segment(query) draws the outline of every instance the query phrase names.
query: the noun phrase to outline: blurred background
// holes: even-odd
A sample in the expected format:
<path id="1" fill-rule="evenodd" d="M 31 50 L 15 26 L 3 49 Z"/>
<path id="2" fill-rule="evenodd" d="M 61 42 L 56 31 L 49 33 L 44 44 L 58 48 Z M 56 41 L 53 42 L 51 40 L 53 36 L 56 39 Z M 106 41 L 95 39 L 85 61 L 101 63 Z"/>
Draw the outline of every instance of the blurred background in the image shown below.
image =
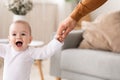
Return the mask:
<path id="1" fill-rule="evenodd" d="M 51 39 L 52 33 L 56 31 L 58 27 L 58 26 L 60 23 L 61 22 L 67 17 L 74 8 L 79 1 L 80 0 L 32 0 L 33 2 L 33 7 L 32 11 L 29 12 L 26 16 L 26 17 L 28 21 L 31 25 L 32 29 L 32 33 L 34 40 L 40 40 L 46 42 L 44 43 L 48 43 Z M 13 20 L 13 13 L 8 10 L 5 5 L 5 0 L 0 0 L 0 38 L 7 38 L 8 34 L 9 25 L 10 25 Z M 93 20 L 100 14 L 108 12 L 115 10 L 120 10 L 120 4 L 119 6 L 120 0 L 108 0 L 105 4 L 98 9 L 89 14 L 88 14 L 86 18 L 80 20 L 85 20 L 91 21 Z M 80 29 L 80 25 L 81 21 L 79 21 L 78 25 L 76 29 Z"/>

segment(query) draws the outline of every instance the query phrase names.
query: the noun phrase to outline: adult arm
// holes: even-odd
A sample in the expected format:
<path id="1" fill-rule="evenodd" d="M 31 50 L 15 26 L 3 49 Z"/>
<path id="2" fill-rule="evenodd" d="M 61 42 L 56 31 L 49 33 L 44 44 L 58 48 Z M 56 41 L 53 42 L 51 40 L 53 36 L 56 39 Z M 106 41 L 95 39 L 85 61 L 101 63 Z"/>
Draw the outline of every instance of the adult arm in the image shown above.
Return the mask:
<path id="1" fill-rule="evenodd" d="M 78 21 L 84 16 L 92 11 L 96 9 L 105 3 L 107 0 L 82 0 L 82 1 L 78 3 L 78 4 L 70 15 L 74 20 Z"/>
<path id="2" fill-rule="evenodd" d="M 84 16 L 96 9 L 105 3 L 107 0 L 82 0 L 82 1 L 78 3 L 78 4 L 72 12 L 59 26 L 59 28 L 57 32 L 60 34 L 58 35 L 64 39 L 70 31 L 74 29 L 77 24 L 78 21 Z"/>

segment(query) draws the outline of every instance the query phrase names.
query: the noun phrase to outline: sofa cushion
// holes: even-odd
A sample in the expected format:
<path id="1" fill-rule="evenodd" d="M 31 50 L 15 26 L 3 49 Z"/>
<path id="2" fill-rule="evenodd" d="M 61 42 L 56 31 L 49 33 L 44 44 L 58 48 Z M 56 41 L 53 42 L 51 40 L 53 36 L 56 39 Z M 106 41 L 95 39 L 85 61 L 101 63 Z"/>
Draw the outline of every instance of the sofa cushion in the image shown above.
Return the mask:
<path id="1" fill-rule="evenodd" d="M 82 24 L 82 28 L 86 31 L 83 33 L 83 37 L 84 39 L 80 45 L 80 48 L 82 48 L 94 49 L 107 50 L 116 52 L 120 52 L 120 11 L 114 11 L 116 12 L 112 12 L 105 14 L 103 14 L 97 17 L 95 21 L 91 22 L 83 22 Z"/>
<path id="2" fill-rule="evenodd" d="M 120 80 L 120 68 L 119 70 L 120 66 L 120 54 L 115 54 L 111 52 L 103 51 L 94 50 L 78 49 L 69 49 L 62 51 L 61 58 L 61 69 L 67 71 L 69 71 L 75 73 L 84 74 L 96 77 L 114 80 Z"/>

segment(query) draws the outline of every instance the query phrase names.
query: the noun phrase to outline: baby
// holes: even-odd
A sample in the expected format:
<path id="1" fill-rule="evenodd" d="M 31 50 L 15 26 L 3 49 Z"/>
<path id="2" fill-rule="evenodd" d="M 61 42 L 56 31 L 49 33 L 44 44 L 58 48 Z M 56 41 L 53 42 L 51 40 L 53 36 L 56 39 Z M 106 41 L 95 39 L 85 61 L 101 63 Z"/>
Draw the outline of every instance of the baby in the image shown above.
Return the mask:
<path id="1" fill-rule="evenodd" d="M 0 58 L 1 56 L 4 60 L 4 67 L 3 76 L 3 80 L 30 80 L 30 75 L 31 67 L 34 62 L 35 59 L 44 59 L 48 58 L 54 54 L 55 52 L 61 48 L 63 44 L 61 40 L 59 38 L 61 37 L 55 38 L 47 44 L 47 45 L 40 48 L 29 47 L 28 45 L 29 45 L 32 40 L 31 30 L 30 26 L 27 22 L 23 21 L 17 21 L 13 22 L 10 26 L 9 33 L 8 39 L 9 37 L 9 44 L 7 45 L 0 45 Z M 55 35 L 59 36 L 59 33 L 58 33 Z"/>

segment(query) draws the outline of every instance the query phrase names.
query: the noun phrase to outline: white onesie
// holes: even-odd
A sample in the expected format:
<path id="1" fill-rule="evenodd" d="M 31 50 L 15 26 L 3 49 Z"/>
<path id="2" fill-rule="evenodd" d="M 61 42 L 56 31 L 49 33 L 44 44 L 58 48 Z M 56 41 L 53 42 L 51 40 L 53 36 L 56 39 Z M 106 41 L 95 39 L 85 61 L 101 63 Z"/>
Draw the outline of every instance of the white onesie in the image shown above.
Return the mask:
<path id="1" fill-rule="evenodd" d="M 3 80 L 30 80 L 30 73 L 32 65 L 35 59 L 44 59 L 48 58 L 54 54 L 54 53 L 60 49 L 61 49 L 61 46 L 64 45 L 55 39 L 53 39 L 49 44 L 45 46 L 40 48 L 28 47 L 29 48 L 24 51 L 19 52 L 14 50 L 13 47 L 12 47 L 9 45 L 0 45 L 0 57 L 3 57 L 4 59 L 4 67 L 3 76 Z"/>

